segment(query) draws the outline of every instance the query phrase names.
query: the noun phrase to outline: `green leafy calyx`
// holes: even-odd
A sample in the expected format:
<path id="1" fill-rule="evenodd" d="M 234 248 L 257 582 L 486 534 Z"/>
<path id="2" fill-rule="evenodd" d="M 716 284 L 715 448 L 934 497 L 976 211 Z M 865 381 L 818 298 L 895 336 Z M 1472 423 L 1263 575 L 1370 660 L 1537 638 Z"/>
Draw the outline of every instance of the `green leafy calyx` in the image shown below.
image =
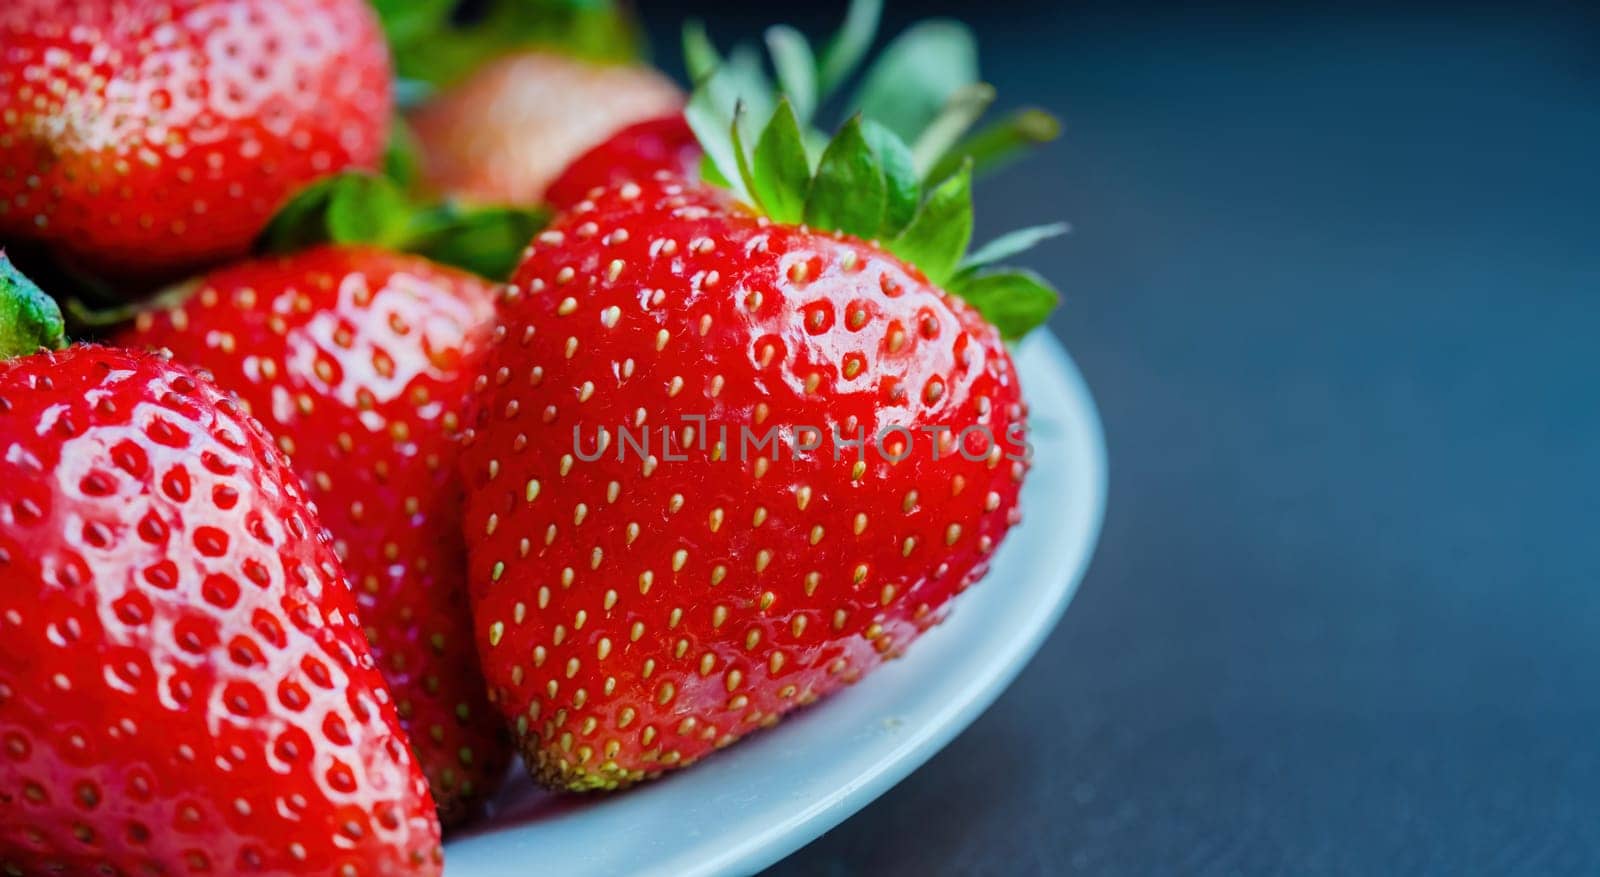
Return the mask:
<path id="1" fill-rule="evenodd" d="M 387 249 L 410 252 L 496 280 L 504 280 L 515 267 L 528 240 L 546 224 L 549 214 L 538 208 L 466 205 L 451 201 L 426 203 L 409 196 L 392 178 L 361 172 L 348 172 L 323 179 L 303 189 L 280 209 L 258 241 L 258 250 L 270 253 L 290 252 L 321 243 L 374 245 Z"/>
<path id="2" fill-rule="evenodd" d="M 642 31 L 618 0 L 493 0 L 473 6 L 480 12 L 472 23 L 458 24 L 460 0 L 372 0 L 389 41 L 401 84 L 398 91 L 402 105 L 408 105 L 435 87 L 450 85 L 493 56 L 528 49 L 545 49 L 605 63 L 635 61 L 644 53 Z"/>
<path id="3" fill-rule="evenodd" d="M 0 359 L 30 354 L 42 349 L 62 349 L 66 343 L 63 317 L 56 303 L 13 265 L 0 249 Z"/>
<path id="4" fill-rule="evenodd" d="M 698 24 L 685 29 L 685 58 L 697 84 L 684 113 L 706 153 L 702 175 L 777 221 L 848 234 L 873 241 L 921 270 L 934 283 L 970 302 L 1010 340 L 1041 324 L 1059 300 L 1058 293 L 1037 274 L 996 264 L 1066 230 L 1061 224 L 1018 230 L 968 253 L 973 233 L 972 179 L 977 172 L 997 166 L 1027 146 L 1055 138 L 1060 124 L 1043 111 L 1025 110 L 971 133 L 994 99 L 994 88 L 978 80 L 975 42 L 966 27 L 943 19 L 916 24 L 893 41 L 866 71 L 850 105 L 857 109 L 829 138 L 812 129 L 812 116 L 849 78 L 870 45 L 881 8 L 878 0 L 857 0 L 839 33 L 817 54 L 792 27 L 772 27 L 765 36 L 779 87 L 773 88 L 757 54 L 739 49 L 722 58 Z"/>

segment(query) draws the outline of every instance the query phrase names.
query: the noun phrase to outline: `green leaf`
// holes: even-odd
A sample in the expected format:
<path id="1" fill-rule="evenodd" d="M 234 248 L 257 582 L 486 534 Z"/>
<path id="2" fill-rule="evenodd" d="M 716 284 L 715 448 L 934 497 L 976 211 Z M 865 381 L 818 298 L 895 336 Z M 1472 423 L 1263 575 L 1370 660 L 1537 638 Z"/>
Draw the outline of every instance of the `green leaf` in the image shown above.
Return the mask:
<path id="1" fill-rule="evenodd" d="M 753 192 L 771 218 L 779 222 L 796 223 L 802 221 L 812 174 L 799 123 L 788 100 L 780 100 L 778 107 L 758 139 L 753 156 Z"/>
<path id="2" fill-rule="evenodd" d="M 330 192 L 325 214 L 325 226 L 329 241 L 336 243 L 370 243 L 388 247 L 396 247 L 404 242 L 411 222 L 411 206 L 403 193 L 389 178 L 366 175 L 350 174 L 339 176 Z"/>
<path id="3" fill-rule="evenodd" d="M 825 45 L 820 57 L 818 78 L 821 96 L 829 95 L 845 82 L 864 58 L 875 37 L 882 11 L 882 0 L 851 0 L 842 28 Z"/>
<path id="4" fill-rule="evenodd" d="M 798 118 L 808 123 L 817 107 L 818 99 L 817 62 L 805 37 L 794 28 L 784 25 L 768 28 L 765 38 L 782 94 L 788 97 Z"/>
<path id="5" fill-rule="evenodd" d="M 973 223 L 970 164 L 964 164 L 958 172 L 934 188 L 912 222 L 901 235 L 889 244 L 889 249 L 903 259 L 919 267 L 934 284 L 942 285 L 951 277 L 971 238 Z"/>
<path id="6" fill-rule="evenodd" d="M 724 64 L 698 86 L 692 94 L 684 110 L 685 119 L 705 152 L 705 157 L 721 178 L 718 184 L 724 184 L 749 203 L 754 197 L 745 187 L 730 134 L 734 106 L 738 103 L 736 75 Z M 729 95 L 733 95 L 726 105 L 722 101 Z"/>
<path id="7" fill-rule="evenodd" d="M 710 74 L 700 78 L 685 108 L 684 116 L 717 173 L 701 175 L 703 179 L 732 189 L 747 201 L 753 201 L 753 196 L 746 186 L 738 167 L 738 160 L 729 135 L 735 109 L 740 103 L 757 118 L 767 118 L 773 111 L 772 89 L 756 55 L 746 48 L 737 50 L 725 61 L 718 62 Z M 715 51 L 705 42 L 706 58 L 693 62 L 696 66 L 715 59 Z M 685 31 L 686 48 L 699 40 L 692 26 Z"/>
<path id="8" fill-rule="evenodd" d="M 640 30 L 621 3 L 605 0 L 488 0 L 482 19 L 467 27 L 435 27 L 422 38 L 392 45 L 396 70 L 401 77 L 443 86 L 459 81 L 492 57 L 530 49 L 549 49 L 565 55 L 601 62 L 628 62 L 636 60 L 644 50 Z M 387 0 L 397 7 L 415 0 Z"/>
<path id="9" fill-rule="evenodd" d="M 496 207 L 462 207 L 455 205 L 444 205 L 418 218 L 411 232 L 412 239 L 405 249 L 441 263 L 461 268 L 498 281 L 506 281 L 517 265 L 528 243 L 548 222 L 548 212 L 538 208 Z"/>
<path id="10" fill-rule="evenodd" d="M 883 222 L 886 206 L 886 185 L 883 173 L 863 133 L 860 117 L 853 117 L 841 128 L 822 155 L 805 204 L 804 221 L 814 228 L 843 232 L 865 238 L 874 236 Z"/>
<path id="11" fill-rule="evenodd" d="M 745 139 L 743 131 L 744 104 L 741 102 L 736 105 L 730 127 L 730 141 L 740 179 L 746 191 L 750 193 L 755 206 L 765 208 L 755 185 L 748 152 L 744 144 Z"/>
<path id="12" fill-rule="evenodd" d="M 259 249 L 273 253 L 289 252 L 321 243 L 373 243 L 387 246 L 403 240 L 412 220 L 412 207 L 392 179 L 362 171 L 352 171 L 320 179 L 302 188 L 271 219 L 259 242 Z"/>
<path id="13" fill-rule="evenodd" d="M 403 200 L 393 182 L 366 172 L 347 172 L 315 181 L 300 189 L 277 211 L 259 238 L 258 248 L 269 253 L 290 252 L 316 244 L 338 240 L 330 219 L 335 201 L 343 200 L 347 203 L 340 211 L 345 217 L 342 231 L 350 233 L 350 214 L 356 212 L 353 203 L 362 200 L 366 193 L 376 193 L 375 202 L 393 202 L 387 195 L 392 194 Z M 407 220 L 403 216 L 395 227 L 402 228 Z"/>
<path id="14" fill-rule="evenodd" d="M 64 319 L 55 301 L 15 267 L 0 249 L 0 360 L 31 354 L 41 349 L 60 349 L 66 346 Z"/>
<path id="15" fill-rule="evenodd" d="M 328 179 L 304 187 L 279 207 L 258 238 L 255 246 L 260 252 L 274 253 L 289 252 L 322 240 L 324 236 L 321 216 L 326 210 L 328 189 L 332 184 Z"/>
<path id="16" fill-rule="evenodd" d="M 940 178 L 954 172 L 963 159 L 971 157 L 975 174 L 987 174 L 1006 164 L 1033 147 L 1056 139 L 1060 135 L 1061 124 L 1053 115 L 1039 109 L 1025 109 L 1016 112 L 970 135 L 948 150 L 929 173 L 929 178 Z"/>
<path id="17" fill-rule="evenodd" d="M 430 37 L 448 25 L 456 0 L 372 0 L 372 4 L 378 16 L 390 45 L 396 47 L 407 46 Z"/>
<path id="18" fill-rule="evenodd" d="M 879 121 L 908 143 L 914 142 L 922 131 L 938 114 L 952 93 L 961 87 L 978 82 L 977 49 L 976 42 L 970 31 L 958 22 L 935 19 L 915 24 L 890 43 L 867 72 L 853 104 L 866 116 Z"/>
<path id="19" fill-rule="evenodd" d="M 722 175 L 709 155 L 702 155 L 699 168 L 699 176 L 702 181 L 726 189 L 732 189 L 731 183 Z"/>
<path id="20" fill-rule="evenodd" d="M 730 117 L 734 105 L 741 100 L 753 118 L 764 119 L 771 117 L 776 101 L 776 91 L 764 68 L 761 53 L 749 46 L 737 46 L 730 53 L 724 67 L 728 71 L 722 87 L 724 93 L 720 98 L 721 104 Z"/>
<path id="21" fill-rule="evenodd" d="M 810 164 L 813 168 L 819 162 L 822 155 L 826 150 L 831 140 L 827 134 L 812 127 L 801 126 L 803 142 Z"/>
<path id="22" fill-rule="evenodd" d="M 909 148 L 888 129 L 872 120 L 863 121 L 862 132 L 873 151 L 883 172 L 886 185 L 886 202 L 883 222 L 875 236 L 886 239 L 894 237 L 913 219 L 919 205 L 921 193 L 920 181 Z"/>
<path id="23" fill-rule="evenodd" d="M 496 280 L 504 280 L 518 262 L 528 242 L 549 220 L 543 209 L 492 206 L 470 207 L 451 202 L 429 205 L 414 203 L 390 178 L 352 172 L 317 181 L 299 192 L 275 215 L 258 242 L 258 250 L 270 253 L 291 252 L 319 244 L 369 244 L 392 250 L 410 252 Z"/>
<path id="24" fill-rule="evenodd" d="M 1004 269 L 999 271 L 972 276 L 952 286 L 949 291 L 963 299 L 981 313 L 985 319 L 997 327 L 1005 340 L 1016 340 L 1045 322 L 1051 312 L 1059 303 L 1059 293 L 1043 278 L 1032 272 L 1019 269 Z"/>
<path id="25" fill-rule="evenodd" d="M 1027 250 L 1044 240 L 1066 234 L 1069 229 L 1068 223 L 1059 222 L 1018 229 L 1002 235 L 974 251 L 961 260 L 959 267 L 961 272 L 970 272 L 996 263 Z"/>
<path id="26" fill-rule="evenodd" d="M 697 19 L 691 19 L 685 22 L 682 32 L 682 50 L 685 66 L 690 82 L 698 84 L 711 76 L 722 63 L 721 56 L 710 40 L 703 22 Z"/>
<path id="27" fill-rule="evenodd" d="M 975 83 L 960 88 L 952 93 L 939 113 L 925 128 L 911 147 L 914 162 L 920 174 L 927 174 L 951 148 L 984 113 L 995 99 L 995 89 L 986 83 Z"/>
<path id="28" fill-rule="evenodd" d="M 420 146 L 410 126 L 397 114 L 391 121 L 389 138 L 384 153 L 384 175 L 393 181 L 404 190 L 409 191 L 416 185 L 421 173 Z"/>

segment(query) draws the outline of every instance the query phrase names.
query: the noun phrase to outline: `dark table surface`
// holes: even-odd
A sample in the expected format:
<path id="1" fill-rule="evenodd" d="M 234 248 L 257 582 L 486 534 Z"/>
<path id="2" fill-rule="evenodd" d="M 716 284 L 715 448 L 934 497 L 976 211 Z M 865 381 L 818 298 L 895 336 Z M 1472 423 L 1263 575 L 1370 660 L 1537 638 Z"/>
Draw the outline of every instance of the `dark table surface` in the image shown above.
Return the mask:
<path id="1" fill-rule="evenodd" d="M 1600 29 L 1581 7 L 1374 6 L 1287 10 L 1274 5 L 1125 6 L 1118 13 L 1044 4 L 889 4 L 896 23 L 933 8 L 977 21 L 987 75 L 1006 101 L 1044 104 L 1068 120 L 1065 138 L 980 193 L 980 233 L 1066 217 L 1076 231 L 1028 258 L 1067 293 L 1053 326 L 1080 363 L 1104 414 L 1112 471 L 1108 518 L 1094 565 L 1059 629 L 1006 696 L 941 754 L 877 802 L 773 869 L 773 874 L 1594 873 L 1600 870 L 1600 247 Z M 748 34 L 769 12 L 723 3 L 648 8 L 662 61 L 677 60 L 668 25 L 683 8 L 708 15 L 719 39 Z M 800 10 L 808 31 L 820 34 L 841 3 Z"/>

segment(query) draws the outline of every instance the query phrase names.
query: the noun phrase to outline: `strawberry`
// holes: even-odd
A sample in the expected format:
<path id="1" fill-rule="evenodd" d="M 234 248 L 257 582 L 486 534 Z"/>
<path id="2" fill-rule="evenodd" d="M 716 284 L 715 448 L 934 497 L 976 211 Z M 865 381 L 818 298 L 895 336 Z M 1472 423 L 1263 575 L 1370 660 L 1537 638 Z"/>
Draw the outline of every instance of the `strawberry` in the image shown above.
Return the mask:
<path id="1" fill-rule="evenodd" d="M 381 31 L 364 0 L 158 0 L 130 3 L 119 0 L 8 0 L 0 10 L 0 191 L 0 236 L 38 241 L 79 266 L 122 275 L 173 275 L 194 266 L 243 253 L 282 201 L 301 184 L 347 167 L 375 167 L 383 151 L 391 110 L 389 62 Z"/>
<path id="2" fill-rule="evenodd" d="M 1032 274 L 984 267 L 1055 229 L 1019 232 L 963 259 L 972 228 L 969 159 L 945 179 L 923 179 L 964 127 L 942 114 L 913 152 L 890 128 L 857 118 L 844 125 L 813 166 L 791 103 L 780 101 L 752 151 L 744 148 L 739 110 L 718 104 L 719 94 L 738 97 L 717 75 L 690 98 L 687 117 L 731 192 L 662 172 L 602 189 L 574 206 L 539 235 L 508 288 L 463 450 L 473 613 L 491 697 L 512 723 L 526 760 L 540 782 L 569 789 L 617 788 L 689 763 L 856 679 L 901 651 L 950 610 L 952 597 L 982 577 L 1008 528 L 1019 520 L 1018 492 L 1027 467 L 1026 414 L 1015 368 L 1002 342 L 1043 321 L 1056 294 Z M 954 113 L 973 121 L 967 94 L 954 94 Z"/>
<path id="3" fill-rule="evenodd" d="M 1013 517 L 1023 464 L 1006 460 L 998 442 L 966 459 L 948 444 L 941 455 L 913 443 L 903 464 L 826 449 L 795 457 L 740 448 L 742 428 L 756 440 L 808 428 L 874 436 L 891 425 L 925 443 L 932 427 L 1005 436 L 1024 422 L 1015 372 L 995 330 L 903 262 L 863 241 L 764 222 L 700 185 L 651 183 L 619 187 L 553 225 L 517 274 L 472 443 L 465 453 L 474 609 L 489 682 L 541 781 L 570 787 L 618 786 L 695 759 L 852 680 L 901 649 L 944 614 L 950 597 L 979 577 Z M 626 454 L 620 435 L 665 428 L 672 446 Z"/>
<path id="4" fill-rule="evenodd" d="M 566 209 L 590 196 L 596 189 L 636 179 L 650 179 L 656 171 L 663 170 L 682 175 L 691 175 L 698 166 L 702 156 L 699 143 L 680 112 L 673 113 L 629 125 L 573 160 L 549 186 L 545 193 L 545 201 L 553 207 Z"/>
<path id="5" fill-rule="evenodd" d="M 300 485 L 258 424 L 199 374 L 149 354 L 108 348 L 78 347 L 0 361 L 0 475 L 7 487 L 0 505 L 0 872 L 11 874 L 440 874 L 439 830 L 426 784 L 405 742 L 394 706 L 368 651 L 338 558 Z M 0 261 L 0 302 L 16 295 L 21 279 Z"/>
<path id="6" fill-rule="evenodd" d="M 535 203 L 542 198 L 548 185 L 571 160 L 627 125 L 680 109 L 683 97 L 675 85 L 659 73 L 641 66 L 602 65 L 549 52 L 529 51 L 492 61 L 408 116 L 420 146 L 424 186 L 472 201 L 511 204 Z"/>
<path id="7" fill-rule="evenodd" d="M 472 642 L 459 520 L 461 496 L 452 437 L 491 325 L 493 285 L 476 277 L 417 258 L 363 246 L 325 247 L 234 265 L 201 277 L 186 298 L 167 311 L 148 311 L 114 341 L 126 345 L 169 349 L 177 361 L 205 368 L 269 426 L 321 512 L 352 582 L 369 639 L 447 825 L 470 815 L 501 780 L 510 756 L 503 732 L 487 701 Z"/>

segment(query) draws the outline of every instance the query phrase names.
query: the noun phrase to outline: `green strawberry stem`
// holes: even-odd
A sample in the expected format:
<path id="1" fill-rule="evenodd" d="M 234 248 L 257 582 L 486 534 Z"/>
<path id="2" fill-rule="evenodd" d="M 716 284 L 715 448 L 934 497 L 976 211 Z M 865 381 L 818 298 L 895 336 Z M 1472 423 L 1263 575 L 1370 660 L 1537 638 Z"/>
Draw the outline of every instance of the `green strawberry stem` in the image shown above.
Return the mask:
<path id="1" fill-rule="evenodd" d="M 143 302 L 128 303 L 99 308 L 94 307 L 80 298 L 70 297 L 63 302 L 62 307 L 66 321 L 71 324 L 75 332 L 85 334 L 96 330 L 114 327 L 131 320 L 147 308 Z"/>
<path id="2" fill-rule="evenodd" d="M 64 319 L 56 303 L 15 267 L 4 252 L 0 249 L 0 360 L 30 354 L 42 349 L 60 350 L 66 346 Z"/>
<path id="3" fill-rule="evenodd" d="M 65 298 L 62 304 L 68 328 L 79 337 L 95 334 L 131 321 L 141 313 L 157 311 L 174 307 L 190 298 L 200 286 L 200 278 L 192 278 L 164 288 L 147 298 L 132 302 L 96 308 L 78 297 Z"/>

